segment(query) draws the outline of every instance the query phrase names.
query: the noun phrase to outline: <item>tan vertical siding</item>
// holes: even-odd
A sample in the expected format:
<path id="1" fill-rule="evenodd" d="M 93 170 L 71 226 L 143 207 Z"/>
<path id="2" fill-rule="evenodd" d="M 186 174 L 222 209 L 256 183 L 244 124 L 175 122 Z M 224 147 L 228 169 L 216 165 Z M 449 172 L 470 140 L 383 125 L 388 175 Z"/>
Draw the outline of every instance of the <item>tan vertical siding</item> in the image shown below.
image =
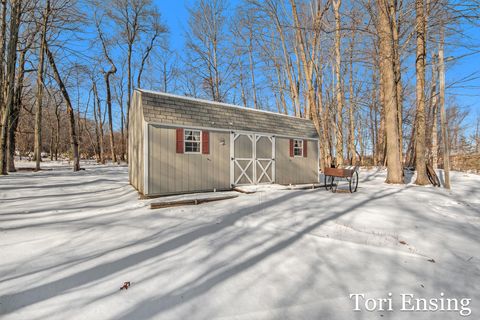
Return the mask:
<path id="1" fill-rule="evenodd" d="M 215 188 L 219 190 L 230 188 L 229 168 L 230 148 L 229 133 L 225 132 L 218 132 L 210 131 L 210 154 L 176 154 L 176 133 L 175 128 L 169 128 L 152 125 L 149 125 L 149 136 L 148 140 L 149 148 L 149 195 L 154 195 L 174 193 L 189 192 L 212 190 Z"/>
<path id="2" fill-rule="evenodd" d="M 281 184 L 292 184 L 313 183 L 318 181 L 318 140 L 308 140 L 307 153 L 307 157 L 290 157 L 289 146 L 289 139 L 276 137 L 276 183 Z"/>
<path id="3" fill-rule="evenodd" d="M 129 176 L 130 184 L 143 194 L 145 190 L 144 189 L 144 129 L 145 121 L 143 115 L 143 110 L 141 93 L 137 91 L 134 91 L 131 101 L 131 109 L 129 115 L 129 130 L 130 132 L 128 136 L 128 154 Z"/>

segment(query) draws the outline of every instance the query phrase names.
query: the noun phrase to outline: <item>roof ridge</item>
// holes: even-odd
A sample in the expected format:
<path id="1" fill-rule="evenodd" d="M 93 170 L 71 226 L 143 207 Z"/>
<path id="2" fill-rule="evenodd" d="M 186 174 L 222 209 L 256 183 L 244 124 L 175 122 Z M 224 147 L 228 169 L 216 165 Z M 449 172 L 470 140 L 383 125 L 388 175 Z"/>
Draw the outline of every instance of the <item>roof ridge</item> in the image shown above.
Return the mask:
<path id="1" fill-rule="evenodd" d="M 163 92 L 137 88 L 136 87 L 136 91 L 148 93 L 167 97 L 187 100 L 189 101 L 205 103 L 213 105 L 222 106 L 248 111 L 255 112 L 266 113 L 274 115 L 287 117 L 292 119 L 305 120 L 311 122 L 313 120 L 305 118 L 297 117 L 276 112 L 265 110 L 254 109 L 237 105 L 227 103 L 219 102 L 203 99 L 196 98 L 192 97 L 179 95 Z"/>

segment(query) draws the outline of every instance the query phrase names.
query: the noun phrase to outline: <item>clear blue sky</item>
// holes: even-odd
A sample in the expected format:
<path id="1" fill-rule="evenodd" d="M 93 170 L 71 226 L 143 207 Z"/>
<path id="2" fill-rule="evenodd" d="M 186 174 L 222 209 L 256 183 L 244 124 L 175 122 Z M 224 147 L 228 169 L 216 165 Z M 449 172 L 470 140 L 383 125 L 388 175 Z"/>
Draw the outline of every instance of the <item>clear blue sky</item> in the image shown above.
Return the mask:
<path id="1" fill-rule="evenodd" d="M 187 25 L 188 16 L 187 5 L 189 5 L 193 2 L 190 0 L 155 0 L 155 2 L 160 9 L 162 19 L 168 27 L 170 35 L 170 44 L 172 48 L 178 50 L 182 50 L 184 43 L 184 31 Z"/>

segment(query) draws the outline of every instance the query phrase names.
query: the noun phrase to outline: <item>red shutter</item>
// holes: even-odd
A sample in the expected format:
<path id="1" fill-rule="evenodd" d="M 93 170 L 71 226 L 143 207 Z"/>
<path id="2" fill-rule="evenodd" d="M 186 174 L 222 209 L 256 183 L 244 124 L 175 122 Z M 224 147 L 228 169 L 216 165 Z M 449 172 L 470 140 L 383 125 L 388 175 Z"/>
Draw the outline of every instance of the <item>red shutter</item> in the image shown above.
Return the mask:
<path id="1" fill-rule="evenodd" d="M 182 128 L 177 128 L 176 131 L 176 153 L 184 153 L 184 129 Z"/>
<path id="2" fill-rule="evenodd" d="M 207 131 L 202 131 L 202 154 L 209 154 L 209 132 Z"/>
<path id="3" fill-rule="evenodd" d="M 308 141 L 307 140 L 303 140 L 303 156 L 305 157 L 309 156 L 307 155 L 307 151 Z"/>
<path id="4" fill-rule="evenodd" d="M 290 139 L 290 148 L 289 146 L 290 153 L 290 157 L 294 157 L 294 140 L 292 139 Z"/>

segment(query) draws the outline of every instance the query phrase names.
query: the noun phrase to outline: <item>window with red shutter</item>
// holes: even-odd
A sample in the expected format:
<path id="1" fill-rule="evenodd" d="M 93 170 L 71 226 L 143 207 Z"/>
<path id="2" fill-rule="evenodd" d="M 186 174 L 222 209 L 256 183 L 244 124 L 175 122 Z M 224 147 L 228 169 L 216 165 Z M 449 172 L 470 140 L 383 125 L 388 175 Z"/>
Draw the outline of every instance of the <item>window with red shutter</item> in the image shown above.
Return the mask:
<path id="1" fill-rule="evenodd" d="M 304 152 L 303 148 L 304 142 L 304 140 L 298 139 L 293 139 L 293 156 L 296 157 L 302 157 L 304 156 L 303 152 Z"/>
<path id="2" fill-rule="evenodd" d="M 307 150 L 308 142 L 309 141 L 305 140 L 303 142 L 303 156 L 306 157 L 307 157 Z"/>
<path id="3" fill-rule="evenodd" d="M 292 139 L 290 139 L 289 144 L 290 142 L 289 149 L 290 153 L 290 157 L 294 157 L 294 140 Z"/>
<path id="4" fill-rule="evenodd" d="M 191 153 L 198 154 L 202 153 L 201 143 L 202 137 L 202 131 L 193 129 L 185 129 L 184 132 L 184 153 Z"/>

